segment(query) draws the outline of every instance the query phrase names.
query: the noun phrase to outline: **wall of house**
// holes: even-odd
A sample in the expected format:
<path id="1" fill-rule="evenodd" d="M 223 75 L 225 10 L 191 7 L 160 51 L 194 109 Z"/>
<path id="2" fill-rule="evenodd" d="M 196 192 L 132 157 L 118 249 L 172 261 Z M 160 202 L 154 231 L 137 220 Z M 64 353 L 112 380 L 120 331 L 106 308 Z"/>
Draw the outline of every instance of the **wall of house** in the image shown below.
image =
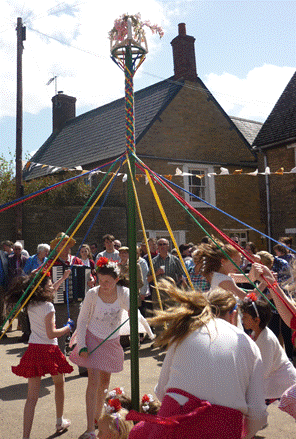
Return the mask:
<path id="1" fill-rule="evenodd" d="M 62 208 L 54 209 L 52 207 L 40 206 L 24 205 L 23 218 L 23 236 L 25 248 L 32 254 L 36 253 L 36 248 L 39 243 L 49 243 L 58 233 L 62 231 L 66 232 L 68 228 L 73 222 L 81 210 L 79 207 L 66 206 Z M 103 249 L 102 236 L 108 233 L 112 234 L 117 238 L 121 240 L 123 245 L 127 243 L 126 211 L 126 207 L 104 207 L 101 211 L 86 239 L 85 243 L 97 242 L 101 251 Z M 7 239 L 15 241 L 15 212 L 11 209 L 1 213 L 0 232 L 0 241 Z M 78 244 L 71 250 L 74 255 L 89 229 L 94 218 L 100 207 L 94 207 L 74 236 Z M 72 228 L 70 234 L 74 230 L 82 219 L 84 215 L 82 215 Z"/>
<path id="2" fill-rule="evenodd" d="M 256 159 L 224 113 L 201 87 L 199 82 L 195 84 L 186 82 L 186 84 L 164 111 L 137 145 L 137 154 L 144 154 L 173 159 L 195 160 L 203 162 L 230 163 L 242 163 L 247 161 L 255 163 Z"/>
<path id="3" fill-rule="evenodd" d="M 285 229 L 295 228 L 296 220 L 296 206 L 295 202 L 296 196 L 296 174 L 285 174 L 283 175 L 269 175 L 270 204 L 271 222 L 271 236 L 275 239 L 286 235 Z M 267 157 L 267 164 L 270 168 L 271 172 L 277 172 L 282 166 L 285 171 L 290 171 L 295 165 L 294 148 L 289 149 L 285 146 L 265 150 Z M 260 180 L 261 216 L 267 225 L 266 189 L 265 178 L 263 176 Z M 258 163 L 259 171 L 264 171 L 264 157 L 262 153 L 258 153 Z"/>
<path id="4" fill-rule="evenodd" d="M 177 167 L 181 167 L 183 160 L 209 163 L 213 163 L 215 172 L 220 173 L 220 166 L 226 166 L 231 171 L 241 169 L 245 172 L 252 172 L 256 168 L 241 165 L 242 161 L 256 163 L 255 158 L 238 133 L 234 130 L 226 117 L 204 91 L 191 89 L 185 88 L 179 93 L 137 145 L 137 154 L 150 156 L 155 155 L 154 159 L 143 158 L 146 164 L 155 171 L 163 175 L 174 175 Z M 241 175 L 214 177 L 215 181 L 216 206 L 224 211 L 259 230 L 265 230 L 260 218 L 260 211 L 258 177 Z M 165 190 L 157 185 L 157 190 L 163 203 L 164 209 L 170 221 L 173 230 L 186 230 L 186 241 L 198 242 L 206 234 L 196 223 L 172 198 Z M 138 184 L 139 195 L 145 216 L 145 223 L 146 229 L 164 230 L 165 226 L 150 190 L 142 178 Z M 236 221 L 210 207 L 200 208 L 200 212 L 214 224 L 227 233 L 231 229 L 247 229 Z M 248 239 L 255 242 L 259 248 L 265 248 L 266 243 L 258 233 L 250 231 Z M 171 181 L 183 187 L 183 177 L 173 177 Z M 213 231 L 201 220 L 201 225 L 205 226 L 208 232 Z"/>

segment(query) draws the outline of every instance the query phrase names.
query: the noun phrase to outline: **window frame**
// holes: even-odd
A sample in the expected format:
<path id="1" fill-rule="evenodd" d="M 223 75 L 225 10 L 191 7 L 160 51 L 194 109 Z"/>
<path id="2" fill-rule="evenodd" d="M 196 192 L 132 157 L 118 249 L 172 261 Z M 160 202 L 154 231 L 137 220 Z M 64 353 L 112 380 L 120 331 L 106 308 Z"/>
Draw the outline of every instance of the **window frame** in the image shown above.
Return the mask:
<path id="1" fill-rule="evenodd" d="M 216 207 L 215 184 L 214 176 L 209 177 L 208 174 L 214 173 L 214 167 L 209 165 L 196 163 L 191 164 L 184 164 L 182 165 L 184 173 L 193 173 L 196 171 L 203 171 L 205 176 L 204 175 L 205 183 L 205 201 Z M 190 200 L 190 194 L 187 192 L 185 192 L 185 199 L 188 203 L 194 207 L 203 208 L 209 208 L 209 205 L 201 201 L 194 200 Z M 184 189 L 189 192 L 189 184 L 190 176 L 184 175 L 183 177 L 184 185 Z"/>

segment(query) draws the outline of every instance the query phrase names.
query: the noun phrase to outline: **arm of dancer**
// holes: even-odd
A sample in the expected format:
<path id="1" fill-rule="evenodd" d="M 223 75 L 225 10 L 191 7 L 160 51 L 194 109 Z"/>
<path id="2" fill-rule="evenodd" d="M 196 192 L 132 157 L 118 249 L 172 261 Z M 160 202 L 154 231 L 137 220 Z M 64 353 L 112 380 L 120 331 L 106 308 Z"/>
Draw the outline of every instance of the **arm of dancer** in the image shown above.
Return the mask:
<path id="1" fill-rule="evenodd" d="M 269 290 L 271 296 L 281 317 L 287 326 L 295 328 L 295 321 L 296 309 L 295 305 L 286 295 L 280 287 L 277 282 L 273 274 L 266 266 L 256 263 L 254 265 L 259 278 L 263 275 L 270 283 L 274 287 L 275 291 L 271 288 Z"/>
<path id="2" fill-rule="evenodd" d="M 261 429 L 265 425 L 267 421 L 267 417 L 266 406 L 264 402 L 264 392 L 262 376 L 263 376 L 263 364 L 261 359 L 261 355 L 258 347 L 253 347 L 254 353 L 257 351 L 255 358 L 253 369 L 250 377 L 249 382 L 248 388 L 246 392 L 246 399 L 248 407 L 248 412 L 246 416 L 246 433 L 243 439 L 249 439 L 253 438 L 257 431 Z"/>
<path id="3" fill-rule="evenodd" d="M 243 289 L 239 288 L 234 282 L 232 279 L 230 280 L 223 280 L 223 281 L 219 283 L 219 287 L 231 292 L 236 296 L 243 300 L 246 294 Z"/>
<path id="4" fill-rule="evenodd" d="M 48 313 L 45 317 L 45 324 L 46 332 L 47 336 L 49 339 L 58 338 L 67 334 L 70 332 L 70 326 L 67 325 L 61 328 L 57 329 L 55 325 L 55 320 L 54 315 L 55 317 L 55 312 L 53 311 Z"/>

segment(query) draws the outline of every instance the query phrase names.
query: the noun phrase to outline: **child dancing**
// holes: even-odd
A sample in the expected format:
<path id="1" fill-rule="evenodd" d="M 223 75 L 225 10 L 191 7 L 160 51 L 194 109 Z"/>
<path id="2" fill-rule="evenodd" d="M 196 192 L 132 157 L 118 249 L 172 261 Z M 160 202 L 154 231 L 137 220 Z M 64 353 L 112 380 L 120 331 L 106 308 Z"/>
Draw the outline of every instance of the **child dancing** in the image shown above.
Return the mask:
<path id="1" fill-rule="evenodd" d="M 68 362 L 58 346 L 57 338 L 68 334 L 74 327 L 73 321 L 69 319 L 66 325 L 62 328 L 56 330 L 55 323 L 55 309 L 53 303 L 54 295 L 59 286 L 69 275 L 72 270 L 67 270 L 59 281 L 53 284 L 49 275 L 46 275 L 28 302 L 27 309 L 30 322 L 31 330 L 29 341 L 29 345 L 18 366 L 12 366 L 12 372 L 17 375 L 28 378 L 28 391 L 27 398 L 24 409 L 23 434 L 23 439 L 29 439 L 32 427 L 35 409 L 38 400 L 40 387 L 41 377 L 47 374 L 51 375 L 55 386 L 56 422 L 56 429 L 59 434 L 67 429 L 71 423 L 69 420 L 63 418 L 64 402 L 64 373 L 71 373 L 73 368 Z M 21 293 L 25 291 L 32 281 L 32 277 L 28 277 L 20 281 L 14 288 L 14 294 Z"/>
<path id="2" fill-rule="evenodd" d="M 266 266 L 259 264 L 254 264 L 254 268 L 259 276 L 264 275 L 265 279 L 268 280 L 275 290 L 275 292 L 271 287 L 269 290 L 271 296 L 274 302 L 281 317 L 284 321 L 294 332 L 292 336 L 292 342 L 295 342 L 296 330 L 296 307 L 295 303 L 290 300 L 283 291 L 278 284 L 273 274 Z M 278 406 L 281 410 L 286 412 L 292 416 L 296 421 L 296 383 L 290 387 L 282 394 L 279 406 Z M 289 285 L 285 286 L 288 289 L 295 289 L 295 284 L 294 282 Z"/>
<path id="3" fill-rule="evenodd" d="M 279 342 L 276 336 L 267 326 L 272 314 L 271 308 L 267 301 L 262 298 L 257 298 L 255 293 L 249 293 L 240 305 L 240 309 L 242 313 L 242 319 L 243 325 L 246 330 L 252 330 L 251 336 L 260 350 L 263 363 L 264 392 L 266 400 L 271 400 L 278 399 L 287 388 L 296 383 L 296 371 Z"/>
<path id="4" fill-rule="evenodd" d="M 214 318 L 210 305 L 205 297 L 196 291 L 183 291 L 164 280 L 160 286 L 176 301 L 176 306 L 164 311 L 159 311 L 157 316 L 149 321 L 154 325 L 163 325 L 167 322 L 167 328 L 160 333 L 155 342 L 160 346 L 168 348 L 155 392 L 162 404 L 157 416 L 143 414 L 132 411 L 127 416 L 128 420 L 144 420 L 141 426 L 136 425 L 130 435 L 130 439 L 178 439 L 184 435 L 188 439 L 232 439 L 251 438 L 266 422 L 267 416 L 264 402 L 262 378 L 262 363 L 258 347 L 245 333 L 226 321 Z M 247 420 L 244 428 L 244 415 Z"/>
<path id="5" fill-rule="evenodd" d="M 119 331 L 115 330 L 120 326 L 123 309 L 129 311 L 129 289 L 118 285 L 119 275 L 119 269 L 117 264 L 104 257 L 100 257 L 97 262 L 98 281 L 99 285 L 89 290 L 86 295 L 77 322 L 77 343 L 70 355 L 70 360 L 77 365 L 88 368 L 88 383 L 86 393 L 87 431 L 80 436 L 80 439 L 95 439 L 95 420 L 100 418 L 105 396 L 105 391 L 109 386 L 111 373 L 119 372 L 123 369 L 124 353 L 120 343 Z M 103 344 L 96 350 L 101 342 Z M 103 341 L 109 336 L 108 340 Z"/>

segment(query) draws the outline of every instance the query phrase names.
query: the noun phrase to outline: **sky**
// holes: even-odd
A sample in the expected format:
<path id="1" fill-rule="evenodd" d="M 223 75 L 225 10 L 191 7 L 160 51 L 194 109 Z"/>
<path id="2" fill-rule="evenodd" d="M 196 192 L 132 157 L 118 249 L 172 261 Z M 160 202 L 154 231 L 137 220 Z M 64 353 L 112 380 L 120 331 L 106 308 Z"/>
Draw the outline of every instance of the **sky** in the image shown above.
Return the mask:
<path id="1" fill-rule="evenodd" d="M 57 76 L 57 90 L 77 98 L 76 111 L 78 115 L 124 96 L 124 74 L 110 58 L 110 44 L 108 33 L 113 26 L 114 20 L 124 13 L 133 14 L 140 12 L 143 20 L 148 20 L 163 27 L 164 35 L 162 39 L 147 30 L 148 53 L 145 61 L 136 73 L 134 80 L 135 91 L 156 83 L 173 75 L 173 64 L 171 42 L 178 33 L 178 23 L 185 22 L 187 33 L 195 38 L 197 73 L 223 108 L 229 115 L 264 122 L 292 76 L 296 69 L 296 1 L 258 1 L 138 0 L 103 2 L 95 0 L 48 0 L 44 2 L 37 0 L 1 0 L 0 30 L 0 153 L 6 158 L 12 158 L 15 152 L 16 122 L 16 29 L 17 17 L 21 17 L 26 30 L 23 55 L 23 159 L 27 160 L 46 140 L 52 132 L 52 98 L 55 93 L 55 82 L 45 85 L 53 76 Z"/>

